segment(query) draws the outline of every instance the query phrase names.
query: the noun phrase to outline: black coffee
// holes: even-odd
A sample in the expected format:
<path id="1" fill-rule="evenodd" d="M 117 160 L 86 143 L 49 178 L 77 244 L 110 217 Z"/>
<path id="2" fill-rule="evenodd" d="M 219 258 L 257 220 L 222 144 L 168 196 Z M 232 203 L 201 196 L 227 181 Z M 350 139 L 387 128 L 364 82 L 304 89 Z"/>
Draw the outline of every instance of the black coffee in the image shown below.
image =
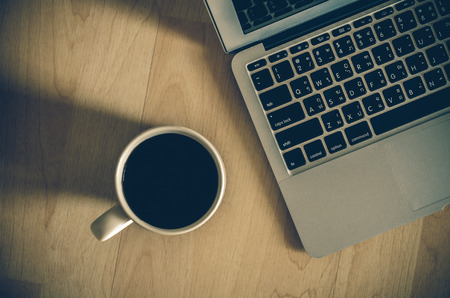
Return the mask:
<path id="1" fill-rule="evenodd" d="M 155 136 L 143 142 L 132 151 L 125 166 L 122 181 L 124 195 L 132 211 L 142 220 L 153 226 L 165 229 L 175 229 L 185 227 L 197 221 L 210 209 L 217 195 L 219 179 L 218 170 L 213 159 L 208 151 L 196 141 L 183 135 L 172 133 Z"/>

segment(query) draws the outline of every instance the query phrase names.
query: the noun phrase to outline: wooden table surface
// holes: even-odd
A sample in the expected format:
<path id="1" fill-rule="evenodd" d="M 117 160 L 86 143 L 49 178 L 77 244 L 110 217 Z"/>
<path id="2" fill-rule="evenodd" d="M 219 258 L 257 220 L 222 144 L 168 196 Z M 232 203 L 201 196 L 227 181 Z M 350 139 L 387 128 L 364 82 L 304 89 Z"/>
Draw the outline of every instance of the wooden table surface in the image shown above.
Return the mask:
<path id="1" fill-rule="evenodd" d="M 373 297 L 450 297 L 450 208 L 320 259 L 310 258 L 303 249 L 259 142 L 232 74 L 230 64 L 232 56 L 224 53 L 201 0 L 2 0 L 0 7 L 0 297 Z M 228 183 L 223 203 L 210 221 L 196 231 L 180 236 L 162 236 L 132 225 L 117 236 L 105 242 L 99 242 L 92 235 L 89 228 L 92 221 L 116 203 L 113 179 L 115 164 L 126 143 L 143 129 L 162 125 L 179 125 L 191 128 L 206 136 L 218 149 L 225 161 Z"/>

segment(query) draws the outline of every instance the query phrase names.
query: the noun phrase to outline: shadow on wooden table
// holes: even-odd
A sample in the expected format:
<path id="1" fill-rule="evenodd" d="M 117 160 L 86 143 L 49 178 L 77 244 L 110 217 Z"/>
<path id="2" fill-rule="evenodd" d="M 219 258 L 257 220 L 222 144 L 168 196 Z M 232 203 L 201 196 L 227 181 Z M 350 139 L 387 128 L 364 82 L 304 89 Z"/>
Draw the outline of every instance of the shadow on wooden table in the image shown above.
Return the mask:
<path id="1" fill-rule="evenodd" d="M 129 140 L 138 132 L 139 124 L 135 122 L 112 115 L 102 111 L 97 111 L 73 105 L 63 98 L 41 98 L 32 94 L 23 94 L 17 91 L 8 91 L 2 83 L 0 94 L 2 105 L 0 112 L 0 138 L 3 142 L 0 146 L 0 159 L 3 170 L 0 174 L 3 189 L 6 193 L 20 190 L 19 193 L 32 193 L 40 189 L 50 193 L 67 192 L 81 194 L 91 197 L 107 199 L 114 198 L 114 176 L 115 166 L 121 152 Z"/>
<path id="2" fill-rule="evenodd" d="M 42 86 L 26 89 L 9 81 L 15 77 L 0 73 L 0 99 L 3 105 L 0 111 L 0 161 L 4 170 L 0 173 L 4 193 L 22 193 L 32 195 L 35 192 L 55 194 L 67 192 L 111 201 L 115 199 L 113 179 L 116 162 L 125 144 L 141 130 L 152 125 L 175 124 L 166 118 L 164 123 L 153 120 L 153 118 L 144 116 L 143 123 L 112 114 L 102 109 L 97 110 L 81 105 L 79 98 L 76 105 L 70 95 L 46 96 Z M 185 53 L 181 57 L 180 63 L 185 63 L 187 59 L 206 59 L 203 77 L 212 78 L 216 92 L 210 95 L 221 99 L 218 101 L 224 119 L 234 127 L 226 128 L 235 130 L 239 139 L 236 141 L 246 144 L 249 142 L 259 142 L 231 72 L 231 56 L 224 53 L 201 0 L 192 1 L 192 5 L 177 5 L 177 1 L 164 2 L 159 0 L 153 2 L 137 1 L 129 4 L 126 0 L 113 0 L 108 3 L 92 0 L 71 1 L 71 13 L 82 23 L 90 18 L 93 4 L 119 11 L 123 10 L 138 17 L 145 17 L 145 21 L 158 22 L 159 31 L 169 31 L 181 38 L 196 42 L 193 51 L 200 56 L 193 57 Z M 244 152 L 243 154 L 255 164 L 252 174 L 259 181 L 258 187 L 271 196 L 266 196 L 274 213 L 279 232 L 284 232 L 289 246 L 302 247 L 275 182 L 267 184 L 268 176 L 273 179 L 262 149 L 259 147 L 257 152 Z M 239 169 L 227 172 L 237 178 Z M 95 94 L 85 101 L 95 102 Z M 62 77 L 65 75 L 65 69 L 60 69 Z M 26 84 L 38 85 L 38 83 L 26 82 Z M 152 118 L 151 124 L 144 120 Z M 156 61 L 151 67 L 157 67 Z M 13 7 L 15 2 L 8 2 Z M 188 86 L 192 90 L 196 87 Z"/>

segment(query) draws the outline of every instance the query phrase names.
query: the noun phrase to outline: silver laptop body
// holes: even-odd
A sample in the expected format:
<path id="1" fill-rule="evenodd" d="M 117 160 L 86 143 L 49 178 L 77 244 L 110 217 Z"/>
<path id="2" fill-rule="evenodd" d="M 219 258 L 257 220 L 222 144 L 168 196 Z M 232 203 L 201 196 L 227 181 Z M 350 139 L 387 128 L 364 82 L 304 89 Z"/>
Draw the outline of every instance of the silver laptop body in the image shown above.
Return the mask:
<path id="1" fill-rule="evenodd" d="M 269 25 L 245 31 L 240 23 L 231 0 L 204 0 L 226 52 L 236 52 L 232 65 L 233 72 L 305 250 L 313 257 L 321 257 L 443 209 L 450 201 L 450 59 L 438 64 L 433 63 L 430 48 L 444 49 L 450 57 L 450 15 L 444 10 L 449 6 L 440 0 L 430 1 L 372 1 L 338 0 L 320 1 L 309 7 Z M 397 52 L 397 43 L 390 39 L 383 40 L 374 26 L 388 19 L 394 24 L 395 39 L 407 35 L 414 40 L 415 50 L 403 56 Z M 337 83 L 347 98 L 338 106 L 332 106 L 326 95 L 327 90 L 335 87 L 338 80 L 334 64 L 344 65 L 344 59 L 349 64 L 353 75 Z M 368 25 L 363 22 L 369 17 L 375 40 L 373 44 L 360 48 L 357 34 Z M 397 15 L 399 9 L 415 16 L 417 24 L 413 31 L 402 31 Z M 389 44 L 396 59 L 378 66 L 375 47 Z M 428 32 L 425 27 L 431 28 L 436 40 L 434 44 L 420 48 L 415 31 Z M 422 53 L 428 65 L 427 71 L 416 74 L 408 58 Z M 367 52 L 373 63 L 371 70 L 358 72 L 355 56 L 361 57 Z M 354 105 L 360 106 L 363 119 L 349 120 L 341 108 Z M 332 49 L 334 60 L 330 63 L 321 65 L 314 51 Z M 327 72 L 334 84 L 324 87 L 310 74 L 323 70 Z M 427 2 L 435 9 L 432 22 L 421 24 L 420 15 Z M 351 54 L 340 56 L 337 45 L 347 35 L 353 45 Z M 391 91 L 400 89 L 402 103 L 390 106 L 387 88 Z M 380 68 L 385 80 L 377 80 L 382 85 L 373 87 L 367 77 Z M 352 99 L 350 84 L 363 82 L 364 95 Z M 295 105 L 301 107 L 303 119 L 280 115 Z M 308 96 L 298 96 L 304 89 L 295 86 L 303 75 L 309 79 Z M 315 67 L 299 75 L 295 70 L 310 56 Z M 391 79 L 394 62 L 404 65 L 404 77 Z M 281 101 L 269 91 L 274 89 L 289 90 L 288 98 Z M 325 118 L 335 110 L 340 120 L 329 127 Z M 283 64 L 290 65 L 294 76 L 277 75 Z M 259 77 L 269 73 L 272 84 L 264 82 L 258 91 Z M 309 105 L 314 96 L 322 98 L 322 105 Z M 430 75 L 437 75 L 442 81 L 435 87 Z M 369 100 L 382 101 L 375 112 Z M 355 126 L 367 128 L 365 133 L 355 133 Z M 386 122 L 394 117 L 400 119 L 393 125 Z M 332 146 L 337 135 L 343 143 Z M 414 85 L 418 80 L 420 76 L 423 86 Z M 297 132 L 305 137 L 292 136 Z"/>

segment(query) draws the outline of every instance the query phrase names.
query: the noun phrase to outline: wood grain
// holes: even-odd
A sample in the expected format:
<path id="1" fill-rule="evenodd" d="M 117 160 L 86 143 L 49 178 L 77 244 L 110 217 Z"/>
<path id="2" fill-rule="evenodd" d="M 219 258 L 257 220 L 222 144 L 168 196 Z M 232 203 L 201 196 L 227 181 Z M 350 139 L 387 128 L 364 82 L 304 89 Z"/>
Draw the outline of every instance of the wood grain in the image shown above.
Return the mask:
<path id="1" fill-rule="evenodd" d="M 310 258 L 303 249 L 259 142 L 230 69 L 231 56 L 224 53 L 201 0 L 184 1 L 180 0 L 74 0 L 70 1 L 30 0 L 5 0 L 0 3 L 0 185 L 0 297 L 374 297 L 450 297 L 450 208 L 320 259 Z M 125 145 L 135 134 L 147 128 L 162 125 L 180 125 L 189 127 L 206 136 L 220 151 L 226 165 L 228 184 L 223 204 L 209 222 L 193 233 L 171 237 L 153 234 L 133 224 L 119 235 L 103 243 L 98 242 L 89 231 L 90 223 L 115 203 L 113 176 L 116 161 Z"/>

